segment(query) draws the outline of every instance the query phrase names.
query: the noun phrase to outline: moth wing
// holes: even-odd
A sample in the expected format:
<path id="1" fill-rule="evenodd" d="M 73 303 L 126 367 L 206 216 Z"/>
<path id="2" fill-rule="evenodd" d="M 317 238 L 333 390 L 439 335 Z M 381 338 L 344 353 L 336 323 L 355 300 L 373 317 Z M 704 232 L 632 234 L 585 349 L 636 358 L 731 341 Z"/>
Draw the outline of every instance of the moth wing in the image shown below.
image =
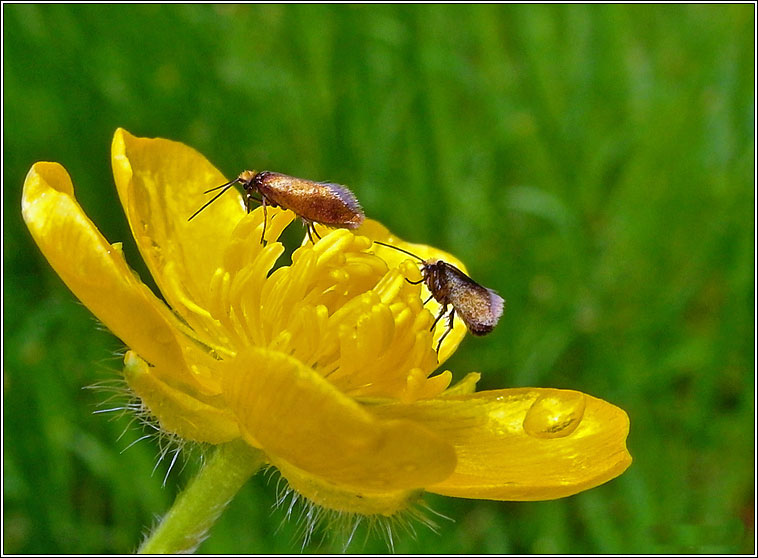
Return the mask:
<path id="1" fill-rule="evenodd" d="M 364 215 L 357 200 L 351 191 L 343 185 L 326 182 L 317 182 L 272 172 L 266 171 L 265 175 L 257 184 L 262 195 L 266 197 L 271 205 L 276 205 L 294 212 L 305 221 L 330 226 L 335 226 L 349 228 L 357 228 L 364 221 Z"/>
<path id="2" fill-rule="evenodd" d="M 319 182 L 317 184 L 327 189 L 331 194 L 335 198 L 341 202 L 348 209 L 350 213 L 354 214 L 359 220 L 355 226 L 359 226 L 365 217 L 365 216 L 359 202 L 353 192 L 345 186 L 340 184 L 327 182 Z"/>
<path id="3" fill-rule="evenodd" d="M 497 293 L 491 289 L 481 286 L 465 274 L 453 266 L 448 267 L 448 281 L 452 281 L 451 296 L 451 302 L 455 308 L 456 312 L 464 322 L 471 333 L 475 335 L 484 335 L 492 331 L 503 314 L 505 300 Z"/>

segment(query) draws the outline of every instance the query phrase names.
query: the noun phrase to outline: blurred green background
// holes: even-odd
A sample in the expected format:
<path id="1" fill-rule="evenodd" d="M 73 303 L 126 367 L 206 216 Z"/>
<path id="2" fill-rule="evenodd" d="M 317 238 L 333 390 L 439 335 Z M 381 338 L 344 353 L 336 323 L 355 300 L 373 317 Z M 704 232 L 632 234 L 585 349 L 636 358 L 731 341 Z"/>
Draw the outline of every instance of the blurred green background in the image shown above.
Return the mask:
<path id="1" fill-rule="evenodd" d="M 417 525 L 416 536 L 398 535 L 395 550 L 410 553 L 728 553 L 754 551 L 754 132 L 754 5 L 477 5 L 244 5 L 4 5 L 4 153 L 3 178 L 4 318 L 4 551 L 8 553 L 129 553 L 198 467 L 196 458 L 175 469 L 162 487 L 167 461 L 154 468 L 158 445 L 148 440 L 122 451 L 144 432 L 126 417 L 91 414 L 108 395 L 82 387 L 119 376 L 121 343 L 100 327 L 46 264 L 20 219 L 20 196 L 24 176 L 35 160 L 59 161 L 71 174 L 82 206 L 111 242 L 124 240 L 128 262 L 146 278 L 114 189 L 109 160 L 111 136 L 119 125 L 136 135 L 167 137 L 194 146 L 230 177 L 247 167 L 349 184 L 369 213 L 408 240 L 435 244 L 461 257 L 476 280 L 498 290 L 508 301 L 500 326 L 487 338 L 467 338 L 448 364 L 457 379 L 473 369 L 483 373 L 480 389 L 533 386 L 579 389 L 620 406 L 630 414 L 633 464 L 622 477 L 578 496 L 550 502 L 516 503 L 425 497 L 430 507 L 455 521 L 440 520 L 440 535 Z M 283 553 L 300 551 L 296 525 L 273 508 L 277 483 L 259 474 L 238 495 L 199 552 Z M 382 538 L 359 535 L 349 552 L 387 552 Z M 339 544 L 317 535 L 305 552 L 339 552 Z"/>

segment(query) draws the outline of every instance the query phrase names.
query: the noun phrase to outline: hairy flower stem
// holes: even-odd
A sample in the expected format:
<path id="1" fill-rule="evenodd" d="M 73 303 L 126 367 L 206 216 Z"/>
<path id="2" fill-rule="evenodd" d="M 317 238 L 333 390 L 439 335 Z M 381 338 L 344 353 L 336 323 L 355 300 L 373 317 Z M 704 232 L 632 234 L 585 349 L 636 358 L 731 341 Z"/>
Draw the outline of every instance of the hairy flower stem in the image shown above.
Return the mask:
<path id="1" fill-rule="evenodd" d="M 193 552 L 206 537 L 208 531 L 223 512 L 227 505 L 250 477 L 260 468 L 264 461 L 264 454 L 239 439 L 219 446 L 187 488 L 177 497 L 176 501 L 157 527 L 137 551 L 142 554 L 168 554 Z"/>

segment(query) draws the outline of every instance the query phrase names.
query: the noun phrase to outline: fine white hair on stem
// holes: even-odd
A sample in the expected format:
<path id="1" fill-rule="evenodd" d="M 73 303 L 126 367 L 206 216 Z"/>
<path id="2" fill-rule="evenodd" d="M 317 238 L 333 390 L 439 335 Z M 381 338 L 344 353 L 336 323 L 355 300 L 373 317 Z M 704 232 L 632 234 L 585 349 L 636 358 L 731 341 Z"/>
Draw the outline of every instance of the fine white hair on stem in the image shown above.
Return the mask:
<path id="1" fill-rule="evenodd" d="M 121 454 L 140 442 L 152 439 L 157 443 L 158 449 L 156 461 L 151 474 L 155 473 L 162 462 L 167 461 L 168 465 L 161 484 L 165 486 L 172 471 L 177 470 L 176 465 L 180 462 L 179 458 L 182 453 L 181 467 L 178 469 L 180 473 L 188 463 L 188 450 L 200 446 L 184 440 L 175 434 L 163 430 L 157 420 L 139 398 L 131 389 L 121 374 L 114 370 L 110 370 L 114 377 L 104 379 L 83 388 L 107 395 L 95 405 L 98 407 L 92 414 L 108 414 L 111 420 L 120 419 L 126 415 L 131 417 L 116 440 L 120 440 L 138 424 L 145 433 L 133 440 L 121 450 Z"/>
<path id="2" fill-rule="evenodd" d="M 269 483 L 276 476 L 275 492 L 276 496 L 272 511 L 281 510 L 282 519 L 275 532 L 279 533 L 288 521 L 294 520 L 296 524 L 294 535 L 304 552 L 309 545 L 323 544 L 327 537 L 345 553 L 351 545 L 364 546 L 373 535 L 384 541 L 389 552 L 394 552 L 397 535 L 403 533 L 414 539 L 417 538 L 416 525 L 422 525 L 437 534 L 439 528 L 431 515 L 450 521 L 446 516 L 434 510 L 420 498 L 401 511 L 391 516 L 375 515 L 366 515 L 349 512 L 341 512 L 324 508 L 306 498 L 290 487 L 285 478 L 280 475 L 274 467 L 267 467 L 265 474 Z M 364 534 L 362 542 L 357 541 L 358 535 L 362 530 Z"/>

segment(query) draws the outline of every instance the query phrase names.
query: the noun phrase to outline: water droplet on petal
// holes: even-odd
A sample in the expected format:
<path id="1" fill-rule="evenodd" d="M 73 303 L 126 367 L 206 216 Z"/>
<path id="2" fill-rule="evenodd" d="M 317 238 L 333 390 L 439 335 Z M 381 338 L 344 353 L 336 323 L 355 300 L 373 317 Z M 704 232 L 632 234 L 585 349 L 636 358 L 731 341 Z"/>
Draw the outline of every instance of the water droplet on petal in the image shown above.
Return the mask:
<path id="1" fill-rule="evenodd" d="M 523 424 L 524 431 L 531 436 L 539 438 L 558 438 L 567 436 L 574 432 L 582 420 L 586 404 L 584 394 L 577 392 L 564 392 L 542 395 L 538 397 L 527 412 Z"/>

